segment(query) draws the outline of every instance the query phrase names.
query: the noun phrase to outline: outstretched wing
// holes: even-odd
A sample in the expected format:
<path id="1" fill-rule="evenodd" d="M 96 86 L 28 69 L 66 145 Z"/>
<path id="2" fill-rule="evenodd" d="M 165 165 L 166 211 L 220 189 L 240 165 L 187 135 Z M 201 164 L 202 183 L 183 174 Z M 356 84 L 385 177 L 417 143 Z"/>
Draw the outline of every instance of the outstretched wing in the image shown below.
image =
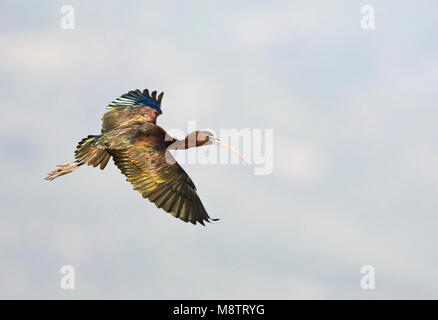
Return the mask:
<path id="1" fill-rule="evenodd" d="M 103 116 L 102 132 L 106 132 L 120 126 L 135 122 L 149 122 L 156 123 L 156 118 L 162 113 L 161 108 L 161 103 L 163 95 L 163 92 L 157 96 L 157 92 L 153 91 L 150 95 L 148 90 L 146 89 L 142 92 L 138 90 L 128 92 L 110 103 L 107 107 L 108 111 Z"/>
<path id="2" fill-rule="evenodd" d="M 198 222 L 204 225 L 204 221 L 210 222 L 210 218 L 205 209 L 196 191 L 196 187 L 189 176 L 164 147 L 160 146 L 158 147 L 152 143 L 144 142 L 140 142 L 125 150 L 112 152 L 113 158 L 115 163 L 133 186 L 135 190 L 141 193 L 144 198 L 147 198 L 159 208 L 186 222 L 189 221 L 194 224 Z"/>

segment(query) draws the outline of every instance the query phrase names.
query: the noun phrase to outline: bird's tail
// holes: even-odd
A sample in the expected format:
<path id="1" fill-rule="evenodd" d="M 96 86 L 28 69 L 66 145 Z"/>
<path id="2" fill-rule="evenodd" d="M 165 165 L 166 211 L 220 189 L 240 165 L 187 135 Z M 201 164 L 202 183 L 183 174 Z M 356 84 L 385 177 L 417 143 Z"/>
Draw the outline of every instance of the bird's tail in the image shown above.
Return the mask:
<path id="1" fill-rule="evenodd" d="M 96 168 L 99 164 L 102 170 L 104 169 L 110 159 L 110 155 L 103 146 L 98 143 L 99 135 L 89 135 L 89 136 L 81 140 L 78 145 L 75 152 L 75 156 L 76 160 L 79 164 L 84 164 L 91 165 Z"/>
<path id="2" fill-rule="evenodd" d="M 98 144 L 99 135 L 89 135 L 89 136 L 81 140 L 78 145 L 75 152 L 75 162 L 69 164 L 61 165 L 57 165 L 58 168 L 50 172 L 45 179 L 48 180 L 53 180 L 58 177 L 69 173 L 74 171 L 80 166 L 84 164 L 91 165 L 95 167 L 99 165 L 102 170 L 104 169 L 108 162 L 111 156 L 106 150 L 105 148 Z"/>

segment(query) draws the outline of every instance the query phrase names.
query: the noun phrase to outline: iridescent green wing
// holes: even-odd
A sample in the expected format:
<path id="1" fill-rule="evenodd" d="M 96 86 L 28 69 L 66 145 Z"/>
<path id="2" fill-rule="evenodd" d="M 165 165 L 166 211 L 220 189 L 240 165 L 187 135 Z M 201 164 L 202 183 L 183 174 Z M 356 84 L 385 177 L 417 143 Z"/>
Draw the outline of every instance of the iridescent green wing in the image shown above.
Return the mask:
<path id="1" fill-rule="evenodd" d="M 141 193 L 144 198 L 147 198 L 159 208 L 186 222 L 189 221 L 194 224 L 198 222 L 204 225 L 204 221 L 210 222 L 210 218 L 205 209 L 196 191 L 196 187 L 186 172 L 180 166 L 169 152 L 162 146 L 157 147 L 154 143 L 146 142 L 140 142 L 125 150 L 112 152 L 113 158 L 115 163 L 133 186 L 134 189 Z"/>
<path id="2" fill-rule="evenodd" d="M 156 118 L 162 113 L 161 108 L 161 103 L 163 95 L 163 91 L 157 98 L 157 92 L 153 91 L 150 95 L 148 90 L 146 89 L 142 92 L 138 90 L 128 92 L 110 103 L 107 107 L 108 111 L 103 116 L 102 132 L 104 133 L 121 126 L 136 122 L 149 122 L 156 123 Z"/>

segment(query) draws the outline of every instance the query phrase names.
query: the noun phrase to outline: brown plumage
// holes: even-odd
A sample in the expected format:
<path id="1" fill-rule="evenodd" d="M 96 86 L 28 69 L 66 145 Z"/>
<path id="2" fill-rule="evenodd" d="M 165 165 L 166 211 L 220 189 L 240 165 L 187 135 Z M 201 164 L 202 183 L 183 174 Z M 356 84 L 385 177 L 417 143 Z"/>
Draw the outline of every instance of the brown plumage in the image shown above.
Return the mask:
<path id="1" fill-rule="evenodd" d="M 161 109 L 162 93 L 157 96 L 156 90 L 150 94 L 147 89 L 142 92 L 139 90 L 131 91 L 108 104 L 108 110 L 103 117 L 101 135 L 91 135 L 80 141 L 75 152 L 75 162 L 60 166 L 55 170 L 49 173 L 46 179 L 51 180 L 75 170 L 83 164 L 90 165 L 104 169 L 110 157 L 136 190 L 152 202 L 159 208 L 186 222 L 197 223 L 204 225 L 204 221 L 216 220 L 209 217 L 197 193 L 195 185 L 183 168 L 179 165 L 168 150 L 173 149 L 186 149 L 214 143 L 224 145 L 207 131 L 194 131 L 183 140 L 178 140 L 168 136 L 164 129 L 156 125 L 156 118 L 162 113 Z"/>

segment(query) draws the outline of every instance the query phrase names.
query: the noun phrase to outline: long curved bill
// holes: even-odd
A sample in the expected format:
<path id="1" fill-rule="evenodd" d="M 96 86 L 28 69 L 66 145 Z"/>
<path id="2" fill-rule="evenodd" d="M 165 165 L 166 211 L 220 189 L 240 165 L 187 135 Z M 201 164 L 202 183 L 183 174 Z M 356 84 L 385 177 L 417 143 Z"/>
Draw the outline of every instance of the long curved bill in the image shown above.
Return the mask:
<path id="1" fill-rule="evenodd" d="M 243 155 L 232 147 L 230 145 L 226 144 L 217 138 L 214 137 L 210 137 L 210 141 L 214 144 L 224 147 L 233 152 L 237 154 L 242 160 L 245 164 L 248 164 L 247 160 L 243 157 Z"/>

